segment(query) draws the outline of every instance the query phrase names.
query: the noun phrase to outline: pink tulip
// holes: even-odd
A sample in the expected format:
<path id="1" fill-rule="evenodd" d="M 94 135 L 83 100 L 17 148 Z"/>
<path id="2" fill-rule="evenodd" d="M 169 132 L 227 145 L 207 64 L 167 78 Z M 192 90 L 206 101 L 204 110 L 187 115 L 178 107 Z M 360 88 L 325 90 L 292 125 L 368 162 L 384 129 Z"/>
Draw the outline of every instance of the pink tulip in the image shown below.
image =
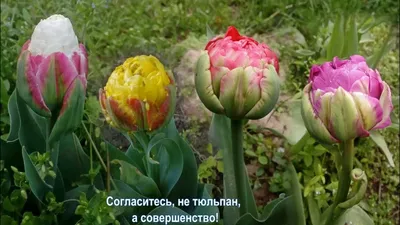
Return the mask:
<path id="1" fill-rule="evenodd" d="M 391 97 L 391 92 L 389 86 L 382 80 L 378 71 L 369 68 L 364 58 L 358 55 L 352 55 L 350 59 L 342 60 L 336 57 L 330 62 L 325 63 L 321 65 L 315 65 L 311 68 L 309 80 L 309 84 L 304 89 L 304 94 L 302 112 L 306 127 L 308 128 L 309 132 L 319 139 L 328 142 L 337 142 L 349 140 L 358 137 L 364 137 L 369 136 L 369 131 L 384 128 L 391 124 L 390 115 L 393 108 Z"/>

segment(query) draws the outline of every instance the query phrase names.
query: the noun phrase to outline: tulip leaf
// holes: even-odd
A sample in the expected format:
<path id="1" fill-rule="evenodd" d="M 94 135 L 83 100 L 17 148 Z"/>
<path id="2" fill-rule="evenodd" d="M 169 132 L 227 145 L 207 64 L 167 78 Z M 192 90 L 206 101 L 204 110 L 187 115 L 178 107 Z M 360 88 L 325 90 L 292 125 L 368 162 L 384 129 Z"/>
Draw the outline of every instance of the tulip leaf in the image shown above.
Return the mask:
<path id="1" fill-rule="evenodd" d="M 134 145 L 131 144 L 128 148 L 128 149 L 125 153 L 125 155 L 129 157 L 129 158 L 135 162 L 134 166 L 135 165 L 143 174 L 146 171 L 143 163 L 143 159 L 145 156 L 144 151 L 142 150 L 137 149 Z"/>
<path id="2" fill-rule="evenodd" d="M 22 154 L 23 158 L 26 177 L 26 178 L 33 193 L 39 201 L 43 203 L 44 198 L 47 193 L 52 190 L 53 187 L 47 184 L 40 176 L 32 161 L 31 160 L 29 155 L 24 145 L 22 149 Z"/>
<path id="3" fill-rule="evenodd" d="M 193 212 L 190 213 L 193 215 L 215 215 L 220 212 L 219 211 L 217 206 L 197 206 Z M 214 185 L 210 184 L 198 184 L 198 199 L 212 199 L 211 195 Z"/>
<path id="4" fill-rule="evenodd" d="M 136 168 L 140 169 L 142 167 L 138 166 L 138 165 L 137 161 L 142 160 L 142 158 L 138 159 L 133 159 L 124 154 L 123 152 L 108 142 L 106 142 L 106 148 L 108 152 L 110 161 L 114 160 L 115 159 L 124 161 L 129 163 L 136 167 Z M 142 173 L 146 172 L 143 169 L 143 171 L 141 170 Z"/>
<path id="5" fill-rule="evenodd" d="M 393 167 L 394 167 L 393 155 L 392 154 L 389 150 L 387 145 L 385 141 L 383 136 L 379 133 L 376 131 L 370 131 L 370 135 L 371 139 L 375 142 L 382 151 L 386 157 L 388 161 L 390 166 Z"/>
<path id="6" fill-rule="evenodd" d="M 58 167 L 63 176 L 64 187 L 68 190 L 72 189 L 74 183 L 78 182 L 82 179 L 81 175 L 89 173 L 90 167 L 90 159 L 83 150 L 78 138 L 74 133 L 70 133 L 60 140 L 59 149 L 59 154 Z M 98 174 L 95 179 L 95 183 L 97 188 L 103 188 L 103 183 L 100 174 Z"/>
<path id="7" fill-rule="evenodd" d="M 374 223 L 373 221 L 368 214 L 357 205 L 356 205 L 351 208 L 347 210 L 336 220 L 334 224 L 337 225 L 349 224 L 356 225 L 374 225 Z"/>
<path id="8" fill-rule="evenodd" d="M 358 53 L 358 47 L 359 43 L 358 38 L 358 32 L 357 27 L 356 20 L 355 16 L 351 16 L 348 22 L 349 22 L 346 34 L 343 51 L 341 57 L 348 57 L 352 55 L 354 55 Z"/>
<path id="9" fill-rule="evenodd" d="M 73 82 L 68 88 L 63 100 L 63 106 L 60 110 L 60 112 L 49 136 L 49 141 L 50 145 L 58 141 L 65 135 L 73 131 L 80 126 L 82 119 L 84 111 L 85 94 L 85 90 L 82 83 L 80 79 L 76 78 Z"/>
<path id="10" fill-rule="evenodd" d="M 136 191 L 144 196 L 158 198 L 156 197 L 160 197 L 161 193 L 154 180 L 140 172 L 136 167 L 132 165 L 127 162 L 120 160 L 113 160 L 112 163 L 119 164 L 120 166 L 120 180 L 124 182 L 134 189 Z"/>
<path id="11" fill-rule="evenodd" d="M 320 224 L 320 220 L 321 214 L 318 206 L 316 201 L 313 197 L 312 195 L 308 195 L 307 198 L 308 211 L 310 216 L 310 218 L 312 225 L 318 225 Z"/>
<path id="12" fill-rule="evenodd" d="M 344 16 L 342 15 L 338 15 L 335 21 L 333 29 L 327 49 L 327 60 L 331 60 L 336 56 L 340 57 L 343 49 L 344 41 Z"/>
<path id="13" fill-rule="evenodd" d="M 242 216 L 235 224 L 238 225 L 278 225 L 276 224 L 283 225 L 290 225 L 291 214 L 291 210 L 293 203 L 293 196 L 288 196 L 290 197 L 280 198 L 275 200 L 269 203 L 264 209 L 264 211 L 260 219 L 254 217 L 249 213 Z"/>
<path id="14" fill-rule="evenodd" d="M 131 186 L 120 180 L 114 179 L 114 182 L 118 190 L 114 189 L 111 191 L 110 196 L 113 196 L 115 200 L 115 198 L 123 198 L 134 199 L 138 200 L 139 199 L 144 200 L 148 199 L 147 197 L 143 195 L 138 192 L 133 188 Z M 129 215 L 129 216 L 134 215 L 141 215 L 146 214 L 151 211 L 153 207 L 151 206 L 143 206 L 137 207 L 131 206 L 129 207 L 123 206 L 125 213 Z M 112 207 L 116 207 L 118 206 L 114 206 Z"/>
<path id="15" fill-rule="evenodd" d="M 150 140 L 148 149 L 146 150 L 146 154 L 150 154 L 152 152 L 157 151 L 158 155 L 159 165 L 159 180 L 160 190 L 163 196 L 168 196 L 175 185 L 178 181 L 182 173 L 183 167 L 183 156 L 181 150 L 175 141 L 171 139 L 167 138 L 160 138 L 156 136 L 157 140 L 154 142 Z"/>
<path id="16" fill-rule="evenodd" d="M 17 99 L 17 103 L 19 114 L 19 118 L 21 125 L 19 129 L 19 134 L 18 134 L 21 145 L 25 147 L 25 150 L 29 153 L 36 151 L 42 153 L 46 151 L 46 140 L 41 129 L 41 124 L 45 124 L 44 118 L 37 116 L 33 116 L 34 112 L 29 108 L 18 94 L 16 91 Z"/>
<path id="17" fill-rule="evenodd" d="M 391 31 L 386 38 L 383 44 L 377 49 L 373 55 L 367 58 L 367 64 L 373 69 L 377 68 L 378 65 L 381 59 L 395 46 L 396 42 L 396 40 L 394 39 L 392 39 L 392 35 L 393 29 L 391 29 Z"/>
<path id="18" fill-rule="evenodd" d="M 11 122 L 10 127 L 10 131 L 8 137 L 7 136 L 7 141 L 10 142 L 14 141 L 18 139 L 18 134 L 20 127 L 20 121 L 17 103 L 17 97 L 16 90 L 14 90 L 9 99 L 8 106 L 8 111 L 10 118 Z"/>
<path id="19" fill-rule="evenodd" d="M 178 145 L 182 153 L 183 159 L 183 168 L 182 173 L 178 181 L 171 191 L 168 197 L 172 202 L 177 202 L 181 198 L 188 199 L 190 200 L 197 197 L 198 188 L 197 181 L 198 178 L 197 173 L 197 163 L 192 149 L 188 143 L 181 137 L 176 127 L 174 119 L 171 119 L 168 125 L 165 130 L 166 137 L 171 139 L 175 141 Z M 189 207 L 180 207 L 185 210 L 189 210 L 193 208 L 193 203 Z"/>

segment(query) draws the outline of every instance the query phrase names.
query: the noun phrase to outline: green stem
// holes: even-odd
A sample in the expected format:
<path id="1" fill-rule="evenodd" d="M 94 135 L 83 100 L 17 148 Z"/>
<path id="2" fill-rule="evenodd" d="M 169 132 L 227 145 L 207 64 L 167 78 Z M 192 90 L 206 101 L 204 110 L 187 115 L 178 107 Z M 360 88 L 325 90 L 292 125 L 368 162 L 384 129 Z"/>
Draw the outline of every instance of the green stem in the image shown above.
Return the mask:
<path id="1" fill-rule="evenodd" d="M 231 126 L 232 148 L 232 156 L 234 165 L 233 170 L 235 176 L 237 191 L 238 200 L 240 204 L 240 215 L 243 215 L 249 211 L 247 203 L 247 192 L 246 185 L 247 181 L 246 177 L 247 175 L 245 167 L 244 159 L 243 144 L 243 120 L 231 120 Z"/>
<path id="2" fill-rule="evenodd" d="M 298 179 L 296 170 L 292 162 L 289 162 L 288 165 L 287 169 L 290 175 L 291 181 L 291 187 L 290 191 L 291 191 L 294 198 L 294 204 L 292 210 L 290 210 L 292 220 L 295 222 L 290 224 L 302 225 L 306 225 L 305 214 L 301 189 L 301 187 Z"/>
<path id="3" fill-rule="evenodd" d="M 341 168 L 339 175 L 339 184 L 338 191 L 335 198 L 332 209 L 331 215 L 330 215 L 328 220 L 327 221 L 328 224 L 332 223 L 334 220 L 338 215 L 333 215 L 336 207 L 337 207 L 337 205 L 347 200 L 347 198 L 350 186 L 351 180 L 351 172 L 353 168 L 354 148 L 354 139 L 353 139 L 340 143 L 340 148 L 342 153 Z M 340 213 L 341 213 L 341 209 L 340 211 L 335 211 Z"/>
<path id="4" fill-rule="evenodd" d="M 108 173 L 109 171 L 100 154 L 100 153 L 95 144 L 83 121 L 81 122 L 86 134 L 87 134 L 88 137 L 90 142 L 94 149 L 96 154 L 97 155 L 100 162 L 104 170 Z M 114 188 L 114 189 L 118 191 L 118 189 L 113 179 L 110 177 L 111 182 Z M 108 148 L 107 151 L 108 153 Z"/>

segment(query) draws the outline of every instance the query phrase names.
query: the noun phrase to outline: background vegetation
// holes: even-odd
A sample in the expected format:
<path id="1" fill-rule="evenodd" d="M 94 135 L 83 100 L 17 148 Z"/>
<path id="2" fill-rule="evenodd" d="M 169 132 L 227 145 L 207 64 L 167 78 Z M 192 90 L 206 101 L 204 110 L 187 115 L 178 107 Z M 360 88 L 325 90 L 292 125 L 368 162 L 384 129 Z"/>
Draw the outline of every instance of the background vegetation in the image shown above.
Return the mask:
<path id="1" fill-rule="evenodd" d="M 311 65 L 318 62 L 324 44 L 331 31 L 333 22 L 338 14 L 357 15 L 357 19 L 362 35 L 360 41 L 360 52 L 367 57 L 386 46 L 384 55 L 378 66 L 381 76 L 390 84 L 394 96 L 398 96 L 399 82 L 398 2 L 389 0 L 351 1 L 286 0 L 280 1 L 264 0 L 176 0 L 130 1 L 126 0 L 60 1 L 43 0 L 37 1 L 23 1 L 3 0 L 1 4 L 1 104 L 0 108 L 1 120 L 0 127 L 2 139 L 6 137 L 9 131 L 9 118 L 7 108 L 8 98 L 15 86 L 17 58 L 22 45 L 32 34 L 35 24 L 53 14 L 63 14 L 71 19 L 79 40 L 87 47 L 89 55 L 88 96 L 85 109 L 85 123 L 94 142 L 101 145 L 102 136 L 119 144 L 124 151 L 126 146 L 126 141 L 111 131 L 101 118 L 97 98 L 98 89 L 102 87 L 115 66 L 127 57 L 139 54 L 152 54 L 157 56 L 175 73 L 185 62 L 180 59 L 191 49 L 197 50 L 203 47 L 206 41 L 206 24 L 216 33 L 223 33 L 229 24 L 236 26 L 242 34 L 253 36 L 269 45 L 279 53 L 281 63 L 285 73 L 284 94 L 288 96 L 294 95 L 303 88 Z M 369 139 L 360 140 L 357 147 L 357 165 L 367 171 L 369 179 L 369 192 L 362 205 L 373 217 L 376 225 L 396 224 L 400 217 L 399 198 L 399 140 L 398 129 L 388 129 L 383 132 L 396 164 L 394 168 L 389 166 L 384 156 Z M 248 126 L 245 139 L 246 157 L 257 201 L 260 206 L 278 196 L 286 184 L 284 173 L 280 171 L 279 162 L 286 145 L 276 137 L 256 126 Z M 337 185 L 336 170 L 328 153 L 310 137 L 294 164 L 300 173 L 304 194 L 316 200 L 319 207 L 323 209 L 332 198 L 333 191 Z M 222 190 L 222 170 L 220 155 L 210 144 L 198 140 L 207 136 L 207 121 L 195 115 L 181 114 L 178 106 L 176 116 L 180 130 L 191 143 L 199 161 L 199 177 L 202 182 L 212 183 Z M 91 146 L 85 132 L 82 127 L 77 133 L 85 151 L 89 153 Z M 17 210 L 21 219 L 32 214 L 24 214 L 23 203 L 14 203 L 13 213 Z M 179 94 L 181 99 L 191 95 L 194 91 L 193 86 L 181 88 Z M 0 212 L 9 212 L 10 208 L 4 204 L 6 198 L 12 198 L 2 194 Z M 23 172 L 11 171 L 19 180 L 23 179 Z M 398 99 L 394 98 L 395 110 L 398 116 Z M 15 185 L 20 189 L 29 191 L 29 187 Z M 283 106 L 277 110 L 278 114 L 286 110 Z M 59 210 L 55 202 L 53 208 L 48 210 Z M 90 172 L 103 173 L 100 169 Z"/>

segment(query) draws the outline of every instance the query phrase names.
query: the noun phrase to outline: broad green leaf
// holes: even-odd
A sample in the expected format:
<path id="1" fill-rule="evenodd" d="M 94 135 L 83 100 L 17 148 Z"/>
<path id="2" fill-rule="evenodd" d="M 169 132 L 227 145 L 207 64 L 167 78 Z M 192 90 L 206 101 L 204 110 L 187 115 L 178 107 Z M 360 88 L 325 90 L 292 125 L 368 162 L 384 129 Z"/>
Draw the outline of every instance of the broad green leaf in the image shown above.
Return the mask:
<path id="1" fill-rule="evenodd" d="M 73 188 L 73 184 L 78 182 L 82 179 L 82 175 L 87 174 L 90 169 L 90 159 L 83 150 L 78 137 L 74 133 L 70 133 L 63 137 L 60 141 L 59 150 L 59 154 L 58 167 L 62 174 L 64 185 L 67 191 Z M 95 179 L 95 185 L 99 188 L 104 188 L 104 187 L 100 173 Z"/>
<path id="2" fill-rule="evenodd" d="M 357 205 L 356 205 L 351 208 L 345 211 L 334 223 L 334 225 L 342 225 L 346 224 L 357 225 L 374 225 L 374 223 L 370 216 L 363 210 Z"/>
<path id="3" fill-rule="evenodd" d="M 127 162 L 120 160 L 113 160 L 112 163 L 116 163 L 120 165 L 120 179 L 131 187 L 136 191 L 142 195 L 145 196 L 149 197 L 154 198 L 160 197 L 161 195 L 160 191 L 155 182 L 152 178 L 148 177 L 143 174 L 135 167 Z"/>
<path id="4" fill-rule="evenodd" d="M 257 157 L 257 155 L 254 151 L 250 150 L 246 150 L 245 153 L 247 155 L 253 157 Z"/>
<path id="5" fill-rule="evenodd" d="M 0 79 L 0 102 L 2 106 L 3 106 L 7 105 L 10 96 L 8 95 L 6 86 L 3 80 L 4 79 Z"/>
<path id="6" fill-rule="evenodd" d="M 359 43 L 358 38 L 358 32 L 357 28 L 356 19 L 354 15 L 352 16 L 351 16 L 348 22 L 349 22 L 347 28 L 344 45 L 343 52 L 341 55 L 341 57 L 348 57 L 352 55 L 354 55 L 358 53 L 358 47 Z"/>
<path id="7" fill-rule="evenodd" d="M 16 91 L 17 99 L 17 103 L 19 114 L 20 121 L 21 125 L 19 131 L 19 139 L 21 146 L 25 147 L 27 152 L 30 153 L 36 151 L 42 153 L 46 151 L 46 147 L 45 143 L 46 143 L 45 137 L 42 128 L 43 124 L 45 125 L 47 121 L 42 117 L 41 117 L 36 114 L 23 102 L 22 98 L 20 98 Z"/>
<path id="8" fill-rule="evenodd" d="M 292 196 L 281 199 L 270 202 L 271 206 L 267 205 L 268 213 L 263 213 L 263 217 L 259 219 L 254 217 L 249 213 L 242 216 L 235 224 L 238 225 L 278 225 L 276 224 L 283 225 L 296 225 L 290 223 L 291 215 L 292 217 L 291 210 L 291 204 L 293 204 L 293 200 Z"/>
<path id="9" fill-rule="evenodd" d="M 108 152 L 110 161 L 111 161 L 115 159 L 120 160 L 127 162 L 131 164 L 137 168 L 140 168 L 140 166 L 138 166 L 137 160 L 140 160 L 138 159 L 134 160 L 126 155 L 120 150 L 116 147 L 111 144 L 112 143 L 106 142 L 106 148 Z M 140 171 L 143 173 L 146 171 Z"/>
<path id="10" fill-rule="evenodd" d="M 145 156 L 143 149 L 141 152 L 140 150 L 136 148 L 131 144 L 125 153 L 125 155 L 129 157 L 131 160 L 135 161 L 135 164 L 138 169 L 143 173 L 146 171 L 143 163 L 143 159 Z"/>
<path id="11" fill-rule="evenodd" d="M 387 145 L 384 139 L 384 138 L 379 132 L 375 131 L 370 131 L 370 135 L 371 139 L 375 142 L 382 151 L 386 157 L 391 167 L 394 167 L 393 155 L 392 154 L 389 150 Z"/>
<path id="12" fill-rule="evenodd" d="M 259 163 L 263 165 L 267 165 L 268 163 L 268 158 L 265 156 L 262 156 L 258 157 L 258 159 Z"/>
<path id="13" fill-rule="evenodd" d="M 159 179 L 160 190 L 163 196 L 168 196 L 175 185 L 178 181 L 182 173 L 183 167 L 183 156 L 181 151 L 179 147 L 172 139 L 167 138 L 163 138 L 152 144 L 150 144 L 153 141 L 150 141 L 147 153 L 148 156 L 150 152 L 158 151 L 160 155 L 160 161 L 163 160 L 163 162 L 159 164 Z"/>
<path id="14" fill-rule="evenodd" d="M 295 53 L 301 56 L 311 56 L 315 54 L 315 52 L 310 50 L 304 49 L 298 49 L 300 50 L 296 50 Z"/>
<path id="15" fill-rule="evenodd" d="M 318 225 L 320 224 L 320 220 L 321 214 L 318 206 L 316 201 L 315 200 L 312 195 L 308 195 L 307 197 L 307 201 L 308 209 L 309 214 L 312 225 Z"/>
<path id="16" fill-rule="evenodd" d="M 114 179 L 114 182 L 118 190 L 114 189 L 110 192 L 110 196 L 112 196 L 115 198 L 122 198 L 133 199 L 137 200 L 140 199 L 144 200 L 149 199 L 136 191 L 130 186 L 122 181 Z M 142 215 L 146 214 L 151 211 L 154 207 L 150 206 L 120 206 L 121 209 L 122 207 L 125 211 L 125 215 L 129 218 L 133 215 Z M 114 206 L 112 207 L 116 207 L 118 206 Z"/>
<path id="17" fill-rule="evenodd" d="M 18 139 L 18 135 L 20 127 L 20 119 L 18 110 L 17 101 L 16 91 L 14 90 L 9 99 L 8 106 L 8 111 L 10 118 L 11 125 L 10 126 L 10 130 L 9 134 L 7 138 L 7 141 L 10 142 L 14 141 Z"/>
<path id="18" fill-rule="evenodd" d="M 344 43 L 344 16 L 342 15 L 338 15 L 335 21 L 332 34 L 331 35 L 327 50 L 327 57 L 326 57 L 329 61 L 333 59 L 333 57 L 337 56 L 340 57 L 343 49 Z"/>
<path id="19" fill-rule="evenodd" d="M 53 187 L 49 185 L 41 178 L 31 160 L 29 155 L 26 150 L 24 146 L 22 149 L 22 154 L 23 158 L 26 177 L 26 178 L 33 193 L 40 202 L 43 202 L 44 198 L 47 193 L 47 192 L 51 191 Z"/>
<path id="20" fill-rule="evenodd" d="M 220 212 L 219 211 L 217 206 L 197 206 L 194 211 L 189 214 L 196 215 L 215 215 Z M 212 199 L 211 195 L 214 185 L 208 184 L 199 184 L 198 187 L 198 199 Z"/>
<path id="21" fill-rule="evenodd" d="M 196 198 L 197 194 L 197 163 L 192 149 L 188 143 L 180 136 L 176 127 L 174 119 L 173 118 L 165 129 L 166 137 L 172 139 L 178 144 L 183 156 L 183 169 L 180 177 L 178 181 L 171 191 L 168 197 L 172 202 L 177 203 L 179 198 L 190 199 Z M 191 211 L 194 208 L 192 203 L 190 207 L 182 207 L 182 209 Z"/>

